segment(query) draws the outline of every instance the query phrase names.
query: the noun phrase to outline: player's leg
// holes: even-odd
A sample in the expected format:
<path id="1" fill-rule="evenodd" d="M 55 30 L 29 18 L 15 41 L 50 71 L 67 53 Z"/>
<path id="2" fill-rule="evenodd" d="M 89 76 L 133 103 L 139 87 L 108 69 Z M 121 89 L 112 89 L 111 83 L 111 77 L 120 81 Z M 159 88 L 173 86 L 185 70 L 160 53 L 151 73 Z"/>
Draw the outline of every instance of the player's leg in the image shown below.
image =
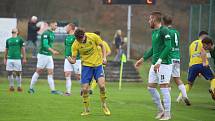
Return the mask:
<path id="1" fill-rule="evenodd" d="M 197 65 L 194 65 L 190 67 L 189 66 L 188 73 L 188 82 L 185 86 L 187 94 L 191 89 L 194 83 L 196 78 L 200 72 L 199 70 L 201 70 L 201 68 L 199 64 L 195 64 Z M 178 97 L 177 100 L 179 103 L 182 99 L 182 93 L 180 92 Z"/>
<path id="2" fill-rule="evenodd" d="M 94 76 L 94 78 L 97 80 L 100 91 L 100 98 L 102 106 L 103 111 L 105 115 L 109 115 L 111 114 L 109 109 L 107 105 L 106 98 L 107 98 L 106 94 L 105 81 L 105 76 L 103 68 L 103 66 L 101 65 L 97 67 L 95 67 Z"/>
<path id="3" fill-rule="evenodd" d="M 149 71 L 148 82 L 148 90 L 150 93 L 152 97 L 152 99 L 156 106 L 158 111 L 158 113 L 157 113 L 155 118 L 158 119 L 162 117 L 164 113 L 164 109 L 162 104 L 161 102 L 160 95 L 156 88 L 157 87 L 158 79 L 157 75 L 154 71 L 154 66 L 152 65 Z"/>
<path id="4" fill-rule="evenodd" d="M 13 92 L 14 90 L 14 81 L 13 72 L 14 66 L 12 65 L 14 65 L 11 59 L 8 59 L 6 65 L 6 70 L 8 75 L 9 85 L 10 86 L 9 90 Z"/>
<path id="5" fill-rule="evenodd" d="M 27 91 L 32 94 L 33 93 L 35 92 L 34 87 L 34 86 L 38 80 L 39 76 L 43 71 L 44 67 L 45 68 L 47 64 L 47 57 L 45 55 L 39 54 L 37 56 L 37 67 L 35 72 L 32 77 L 30 85 L 30 89 Z"/>
<path id="6" fill-rule="evenodd" d="M 17 86 L 17 90 L 18 92 L 22 92 L 23 91 L 21 87 L 22 77 L 22 72 L 20 71 L 16 71 L 16 76 Z"/>
<path id="7" fill-rule="evenodd" d="M 17 90 L 18 92 L 22 92 L 21 84 L 22 80 L 22 76 L 21 78 L 22 74 L 21 76 L 22 72 L 22 67 L 21 60 L 16 60 L 14 65 L 15 69 L 16 78 L 17 84 Z"/>
<path id="8" fill-rule="evenodd" d="M 97 84 L 96 80 L 94 78 L 91 83 L 91 88 L 90 88 L 92 91 L 96 88 Z"/>
<path id="9" fill-rule="evenodd" d="M 28 94 L 29 93 L 33 94 L 35 92 L 34 87 L 36 83 L 38 80 L 40 74 L 42 74 L 43 70 L 42 68 L 37 68 L 35 72 L 32 77 L 30 85 L 30 89 L 28 90 Z"/>
<path id="10" fill-rule="evenodd" d="M 157 71 L 159 83 L 161 92 L 161 93 L 163 96 L 164 113 L 164 115 L 161 119 L 160 117 L 160 120 L 167 120 L 171 119 L 171 97 L 169 87 L 169 83 L 171 78 L 172 70 L 172 65 L 161 64 L 160 67 L 160 69 L 158 73 Z"/>
<path id="11" fill-rule="evenodd" d="M 211 67 L 203 67 L 202 71 L 201 69 L 201 74 L 203 75 L 206 80 L 210 80 L 210 87 L 209 91 L 213 100 L 215 100 L 215 79 L 213 74 L 210 68 Z"/>
<path id="12" fill-rule="evenodd" d="M 83 93 L 82 95 L 83 99 L 84 112 L 81 113 L 82 116 L 91 114 L 89 112 L 89 96 L 88 92 L 89 84 L 92 79 L 93 75 L 93 69 L 92 67 L 82 66 L 81 77 L 81 79 L 82 89 L 81 89 Z"/>
<path id="13" fill-rule="evenodd" d="M 72 85 L 71 78 L 72 64 L 69 63 L 67 59 L 65 59 L 64 66 L 64 70 L 66 82 L 66 91 L 65 96 L 70 96 L 71 92 L 71 87 Z"/>

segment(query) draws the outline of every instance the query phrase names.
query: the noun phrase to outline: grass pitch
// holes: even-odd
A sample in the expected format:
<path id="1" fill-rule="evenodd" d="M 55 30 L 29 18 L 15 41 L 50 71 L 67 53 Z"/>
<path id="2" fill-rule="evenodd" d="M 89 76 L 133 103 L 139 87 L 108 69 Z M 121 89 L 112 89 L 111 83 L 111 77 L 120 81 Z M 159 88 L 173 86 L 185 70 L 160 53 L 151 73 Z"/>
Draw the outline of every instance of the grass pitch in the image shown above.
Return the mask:
<path id="1" fill-rule="evenodd" d="M 14 92 L 13 93 L 8 91 L 8 82 L 6 78 L 2 77 L 0 79 L 0 121 L 158 121 L 154 119 L 156 111 L 155 105 L 153 103 L 150 95 L 146 87 L 148 69 L 142 69 L 141 71 L 144 79 L 144 83 L 123 83 L 122 90 L 118 90 L 118 83 L 107 83 L 107 99 L 111 112 L 111 116 L 104 116 L 100 105 L 99 94 L 98 89 L 95 90 L 93 95 L 90 96 L 90 101 L 91 115 L 87 116 L 79 116 L 83 108 L 82 103 L 82 99 L 80 95 L 80 85 L 78 81 L 73 81 L 72 90 L 72 95 L 68 97 L 64 96 L 50 94 L 49 88 L 47 80 L 39 80 L 35 87 L 36 93 L 32 95 L 27 93 L 28 88 L 30 83 L 30 79 L 23 79 L 23 86 L 24 90 L 22 93 Z M 171 121 L 215 121 L 215 101 L 212 100 L 208 92 L 209 84 L 208 82 L 201 78 L 196 80 L 194 87 L 188 95 L 191 101 L 192 106 L 187 106 L 183 103 L 176 103 L 175 101 L 179 92 L 177 88 L 174 83 L 171 91 L 172 101 L 172 117 Z M 65 91 L 65 81 L 61 80 L 55 80 L 57 90 Z M 186 76 L 185 74 L 182 74 L 183 80 L 185 80 Z"/>

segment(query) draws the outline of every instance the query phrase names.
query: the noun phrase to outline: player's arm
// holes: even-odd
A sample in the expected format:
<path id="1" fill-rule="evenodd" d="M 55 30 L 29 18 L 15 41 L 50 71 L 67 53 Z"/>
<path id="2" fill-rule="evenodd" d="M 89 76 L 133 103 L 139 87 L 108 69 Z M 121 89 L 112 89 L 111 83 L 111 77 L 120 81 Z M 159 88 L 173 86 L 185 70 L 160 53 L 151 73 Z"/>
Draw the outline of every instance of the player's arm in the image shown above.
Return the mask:
<path id="1" fill-rule="evenodd" d="M 101 38 L 102 37 L 97 36 L 99 35 L 94 35 L 95 37 L 95 41 L 96 45 L 100 46 L 102 50 L 103 62 L 103 64 L 107 64 L 106 55 L 106 50 Z"/>
<path id="2" fill-rule="evenodd" d="M 135 68 L 139 68 L 142 63 L 148 59 L 153 55 L 153 48 L 150 48 L 149 50 L 145 52 L 143 57 L 138 60 L 135 64 Z"/>
<path id="3" fill-rule="evenodd" d="M 106 51 L 106 56 L 109 56 L 111 54 L 111 50 L 107 42 L 103 41 Z"/>
<path id="4" fill-rule="evenodd" d="M 107 57 L 106 52 L 106 50 L 104 45 L 105 44 L 101 43 L 98 45 L 100 46 L 102 50 L 103 60 L 103 64 L 107 64 L 106 55 Z"/>
<path id="5" fill-rule="evenodd" d="M 21 41 L 20 45 L 22 49 L 21 51 L 23 56 L 23 63 L 26 63 L 27 61 L 26 57 L 25 44 L 22 38 Z"/>
<path id="6" fill-rule="evenodd" d="M 6 47 L 4 55 L 4 63 L 6 66 L 7 61 L 8 49 Z"/>
<path id="7" fill-rule="evenodd" d="M 48 36 L 49 35 L 45 34 L 43 36 L 44 40 L 43 38 L 43 44 L 42 42 L 43 46 L 44 47 L 48 50 L 53 54 L 55 55 L 59 54 L 59 52 L 50 47 L 48 43 Z"/>
<path id="8" fill-rule="evenodd" d="M 7 60 L 8 50 L 9 46 L 8 41 L 6 41 L 6 44 L 4 56 L 4 63 L 6 66 Z"/>
<path id="9" fill-rule="evenodd" d="M 202 59 L 203 63 L 203 66 L 208 66 L 207 63 L 207 54 L 204 48 L 201 49 L 201 54 L 200 55 Z"/>
<path id="10" fill-rule="evenodd" d="M 73 64 L 77 63 L 76 62 L 76 58 L 78 53 L 78 49 L 77 44 L 78 43 L 74 42 L 71 47 L 72 55 L 67 57 L 68 61 Z"/>

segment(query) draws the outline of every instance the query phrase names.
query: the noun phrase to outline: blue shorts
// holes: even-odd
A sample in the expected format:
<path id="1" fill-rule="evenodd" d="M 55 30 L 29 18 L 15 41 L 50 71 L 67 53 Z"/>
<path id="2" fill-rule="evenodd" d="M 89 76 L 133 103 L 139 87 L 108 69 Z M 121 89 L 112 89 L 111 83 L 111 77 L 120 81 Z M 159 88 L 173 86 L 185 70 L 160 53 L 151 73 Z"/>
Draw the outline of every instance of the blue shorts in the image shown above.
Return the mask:
<path id="1" fill-rule="evenodd" d="M 212 80 L 214 77 L 212 72 L 209 66 L 207 67 L 205 67 L 201 64 L 194 64 L 196 65 L 191 65 L 193 66 L 189 67 L 188 74 L 188 82 L 192 84 L 193 84 L 195 80 L 199 73 L 204 76 L 205 79 L 208 80 Z"/>
<path id="2" fill-rule="evenodd" d="M 98 78 L 106 76 L 105 75 L 103 70 L 103 66 L 101 65 L 96 67 L 82 66 L 81 79 L 81 84 L 86 84 L 86 83 L 90 84 L 91 81 L 94 76 L 94 78 L 97 82 L 98 80 Z"/>

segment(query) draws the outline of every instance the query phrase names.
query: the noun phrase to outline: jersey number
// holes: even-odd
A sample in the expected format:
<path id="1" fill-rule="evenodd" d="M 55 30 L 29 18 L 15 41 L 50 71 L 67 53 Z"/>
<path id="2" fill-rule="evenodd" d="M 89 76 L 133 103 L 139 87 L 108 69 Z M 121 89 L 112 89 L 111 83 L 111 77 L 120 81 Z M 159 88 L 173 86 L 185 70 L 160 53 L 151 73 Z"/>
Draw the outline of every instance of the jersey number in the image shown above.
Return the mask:
<path id="1" fill-rule="evenodd" d="M 195 42 L 196 47 L 195 45 L 195 51 L 197 51 L 198 47 L 198 42 Z"/>
<path id="2" fill-rule="evenodd" d="M 175 43 L 177 47 L 179 43 L 178 38 L 176 32 L 175 35 Z"/>

